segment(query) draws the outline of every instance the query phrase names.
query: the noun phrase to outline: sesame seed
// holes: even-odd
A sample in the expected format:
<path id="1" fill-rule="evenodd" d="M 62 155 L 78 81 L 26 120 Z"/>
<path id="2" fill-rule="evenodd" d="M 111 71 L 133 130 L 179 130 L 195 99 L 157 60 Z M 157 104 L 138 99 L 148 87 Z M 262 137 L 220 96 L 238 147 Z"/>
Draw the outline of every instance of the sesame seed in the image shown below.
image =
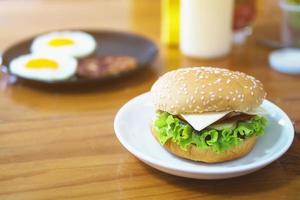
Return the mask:
<path id="1" fill-rule="evenodd" d="M 214 83 L 220 83 L 221 82 L 221 78 L 217 79 Z"/>

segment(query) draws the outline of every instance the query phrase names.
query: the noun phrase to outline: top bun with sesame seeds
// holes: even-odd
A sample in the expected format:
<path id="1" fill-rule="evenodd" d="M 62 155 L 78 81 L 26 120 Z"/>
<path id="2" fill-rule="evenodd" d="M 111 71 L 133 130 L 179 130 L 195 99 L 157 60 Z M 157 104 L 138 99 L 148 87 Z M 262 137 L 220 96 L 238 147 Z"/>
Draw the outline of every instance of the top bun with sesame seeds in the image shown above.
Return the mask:
<path id="1" fill-rule="evenodd" d="M 174 115 L 181 114 L 197 114 L 205 112 L 234 111 L 241 112 L 246 112 L 259 106 L 265 98 L 266 93 L 261 82 L 253 77 L 241 72 L 233 71 L 226 69 L 207 67 L 192 67 L 190 68 L 183 68 L 168 72 L 159 78 L 154 84 L 151 89 L 152 98 L 156 109 L 170 113 Z"/>

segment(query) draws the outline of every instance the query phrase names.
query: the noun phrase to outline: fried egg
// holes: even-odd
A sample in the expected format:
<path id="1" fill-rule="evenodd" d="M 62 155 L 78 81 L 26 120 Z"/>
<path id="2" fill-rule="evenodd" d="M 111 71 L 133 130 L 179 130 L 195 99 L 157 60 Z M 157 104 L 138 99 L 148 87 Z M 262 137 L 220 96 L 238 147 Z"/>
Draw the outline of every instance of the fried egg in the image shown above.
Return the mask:
<path id="1" fill-rule="evenodd" d="M 93 36 L 87 33 L 79 31 L 63 31 L 59 32 L 53 32 L 41 35 L 35 38 L 32 43 L 31 48 L 31 52 L 36 53 L 43 53 L 52 54 L 67 55 L 78 58 L 82 58 L 88 56 L 94 52 L 96 48 L 96 42 Z"/>
<path id="2" fill-rule="evenodd" d="M 28 55 L 23 55 L 16 58 L 11 61 L 9 65 L 9 69 L 11 73 L 24 78 L 28 79 L 45 81 L 50 82 L 68 79 L 74 75 L 77 67 L 77 60 L 74 58 L 69 56 L 57 55 L 33 54 L 26 54 Z"/>

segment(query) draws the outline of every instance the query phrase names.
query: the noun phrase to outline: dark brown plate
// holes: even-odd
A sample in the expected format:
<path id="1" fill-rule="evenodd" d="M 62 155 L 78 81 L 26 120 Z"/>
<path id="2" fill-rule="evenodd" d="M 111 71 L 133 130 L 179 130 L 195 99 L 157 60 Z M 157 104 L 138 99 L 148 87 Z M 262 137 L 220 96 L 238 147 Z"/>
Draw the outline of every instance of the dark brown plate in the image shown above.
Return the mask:
<path id="1" fill-rule="evenodd" d="M 127 72 L 122 72 L 117 75 L 106 76 L 99 78 L 83 78 L 75 76 L 69 79 L 58 81 L 49 82 L 45 81 L 36 80 L 28 79 L 21 77 L 17 76 L 18 80 L 19 79 L 30 83 L 34 83 L 52 85 L 70 85 L 87 83 L 100 82 L 114 79 L 126 76 L 146 67 L 151 65 L 151 63 L 154 59 L 158 51 L 156 45 L 150 40 L 142 36 L 130 33 L 109 31 L 91 30 L 79 30 L 86 32 L 90 34 L 95 38 L 97 42 L 97 46 L 93 56 L 101 56 L 114 55 L 131 56 L 137 59 L 138 67 L 134 70 Z M 6 71 L 11 75 L 16 76 L 16 75 L 11 74 L 8 67 L 11 60 L 16 57 L 21 55 L 30 53 L 30 48 L 32 41 L 36 36 L 30 38 L 15 44 L 4 51 L 2 58 L 3 63 L 1 67 L 8 69 Z"/>

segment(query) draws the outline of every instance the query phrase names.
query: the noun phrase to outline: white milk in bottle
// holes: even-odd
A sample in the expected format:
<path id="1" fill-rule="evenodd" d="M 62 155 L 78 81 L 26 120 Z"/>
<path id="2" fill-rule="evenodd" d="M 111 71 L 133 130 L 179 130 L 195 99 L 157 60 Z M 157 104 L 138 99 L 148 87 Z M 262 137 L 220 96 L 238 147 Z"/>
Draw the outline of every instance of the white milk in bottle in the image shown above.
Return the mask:
<path id="1" fill-rule="evenodd" d="M 232 43 L 232 26 L 233 16 L 234 0 L 181 0 L 181 6 L 180 10 L 181 14 L 180 19 L 180 48 L 183 54 L 191 57 L 202 58 L 216 58 L 224 56 L 230 52 Z"/>

